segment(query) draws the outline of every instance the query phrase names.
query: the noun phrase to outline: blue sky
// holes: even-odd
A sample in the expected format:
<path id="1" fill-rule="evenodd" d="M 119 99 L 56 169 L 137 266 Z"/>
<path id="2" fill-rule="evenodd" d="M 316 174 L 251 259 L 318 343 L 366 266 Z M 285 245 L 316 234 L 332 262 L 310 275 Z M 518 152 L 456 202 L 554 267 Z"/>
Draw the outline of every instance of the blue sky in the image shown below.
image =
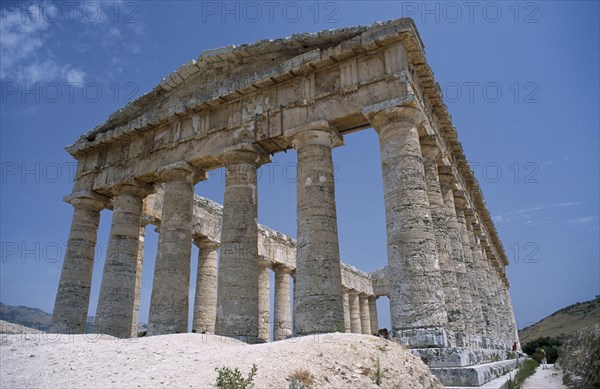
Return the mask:
<path id="1" fill-rule="evenodd" d="M 3 2 L 0 26 L 1 136 L 1 247 L 0 302 L 52 310 L 72 214 L 71 206 L 62 202 L 63 195 L 70 193 L 75 162 L 63 149 L 130 99 L 150 90 L 161 78 L 207 49 L 306 32 L 365 24 L 406 16 L 413 16 L 425 45 L 428 61 L 440 84 L 467 157 L 479 181 L 511 263 L 507 269 L 518 326 L 528 325 L 564 306 L 600 295 L 599 212 L 599 5 L 596 1 L 484 2 L 445 2 L 357 1 L 309 2 L 112 1 L 79 3 L 75 6 L 60 2 Z M 333 151 L 337 177 L 336 194 L 342 260 L 368 272 L 386 264 L 385 224 L 378 141 L 373 129 L 346 136 L 346 145 Z M 263 167 L 259 183 L 259 222 L 295 237 L 295 152 L 276 154 L 272 164 Z M 102 211 L 89 315 L 95 312 L 111 217 L 110 212 Z M 148 227 L 142 291 L 141 320 L 147 321 L 157 234 Z M 223 171 L 213 171 L 209 180 L 196 185 L 196 193 L 222 203 L 224 186 Z M 390 325 L 386 299 L 378 300 L 381 325 Z M 196 266 L 195 248 L 191 265 Z"/>

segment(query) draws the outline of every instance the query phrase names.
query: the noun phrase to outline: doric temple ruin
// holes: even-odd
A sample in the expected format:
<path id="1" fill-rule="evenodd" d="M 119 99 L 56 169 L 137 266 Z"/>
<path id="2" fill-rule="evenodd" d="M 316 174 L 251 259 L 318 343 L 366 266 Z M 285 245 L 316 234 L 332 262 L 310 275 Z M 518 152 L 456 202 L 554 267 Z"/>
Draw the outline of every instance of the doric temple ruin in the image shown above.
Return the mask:
<path id="1" fill-rule="evenodd" d="M 154 89 L 122 108 L 66 149 L 79 163 L 72 193 L 65 198 L 75 209 L 53 314 L 53 330 L 63 332 L 85 332 L 100 210 L 112 209 L 112 221 L 95 322 L 95 331 L 121 337 L 132 337 L 137 329 L 145 226 L 155 224 L 159 233 L 148 324 L 148 335 L 188 332 L 191 245 L 200 247 L 192 330 L 241 338 L 251 343 L 285 339 L 292 336 L 341 331 L 370 334 L 378 331 L 376 298 L 389 296 L 391 317 L 391 339 L 408 345 L 445 384 L 478 385 L 514 367 L 509 350 L 518 337 L 504 268 L 509 263 L 476 180 L 468 164 L 431 69 L 426 62 L 423 44 L 411 19 L 400 19 L 378 24 L 327 31 L 210 50 L 168 75 Z M 373 127 L 379 135 L 387 234 L 387 267 L 366 274 L 340 261 L 331 148 L 343 146 L 345 134 Z M 297 240 L 257 224 L 257 168 L 270 162 L 271 155 L 292 148 L 297 150 Z M 194 184 L 207 179 L 208 170 L 227 168 L 223 206 L 195 195 Z M 270 313 L 269 273 L 275 271 L 273 320 Z"/>

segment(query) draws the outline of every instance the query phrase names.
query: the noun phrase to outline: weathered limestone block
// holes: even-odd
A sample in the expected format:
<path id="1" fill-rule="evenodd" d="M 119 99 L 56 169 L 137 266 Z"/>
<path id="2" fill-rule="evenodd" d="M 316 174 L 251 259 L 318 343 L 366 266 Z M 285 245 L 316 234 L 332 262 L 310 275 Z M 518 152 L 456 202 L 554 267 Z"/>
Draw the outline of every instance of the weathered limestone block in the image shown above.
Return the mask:
<path id="1" fill-rule="evenodd" d="M 164 182 L 164 197 L 161 217 L 161 221 L 149 314 L 148 335 L 154 335 L 176 333 L 183 333 L 188 331 L 188 315 L 190 272 L 190 263 L 192 246 L 192 225 L 194 194 L 194 185 L 199 179 L 206 178 L 206 174 L 195 169 L 186 163 L 171 166 L 167 166 L 160 170 L 161 177 Z"/>
<path id="2" fill-rule="evenodd" d="M 196 238 L 195 242 L 199 249 L 195 300 L 194 305 L 194 314 L 192 328 L 196 333 L 203 333 L 214 334 L 215 332 L 217 297 L 217 259 L 219 244 L 206 238 Z"/>
<path id="3" fill-rule="evenodd" d="M 431 136 L 421 137 L 421 147 L 423 154 L 423 160 L 425 176 L 433 226 L 436 239 L 436 244 L 443 287 L 445 307 L 448 319 L 448 328 L 458 337 L 459 345 L 464 336 L 465 327 L 462 300 L 457 280 L 457 271 L 454 261 L 451 256 L 452 250 L 449 222 L 450 216 L 447 212 L 442 195 L 438 170 L 439 149 L 435 137 Z"/>
<path id="4" fill-rule="evenodd" d="M 348 292 L 349 298 L 350 318 L 351 328 L 351 332 L 358 334 L 362 333 L 362 329 L 360 309 L 360 303 L 359 296 L 358 292 L 352 291 Z"/>
<path id="5" fill-rule="evenodd" d="M 291 336 L 292 332 L 291 316 L 290 287 L 290 270 L 281 266 L 274 267 L 275 275 L 274 308 L 274 340 L 276 341 L 285 339 Z"/>
<path id="6" fill-rule="evenodd" d="M 150 187 L 142 183 L 128 182 L 113 188 L 115 195 L 113 201 L 113 216 L 98 303 L 94 328 L 95 332 L 107 334 L 123 338 L 131 336 L 133 331 L 133 316 L 135 309 L 135 300 L 140 238 L 140 229 L 142 218 L 143 198 L 152 191 Z"/>
<path id="7" fill-rule="evenodd" d="M 373 334 L 377 334 L 379 329 L 378 316 L 377 312 L 376 297 L 372 296 L 371 295 L 368 299 L 369 308 L 371 333 Z"/>
<path id="8" fill-rule="evenodd" d="M 100 215 L 100 211 L 109 205 L 109 199 L 92 192 L 82 192 L 65 197 L 65 201 L 74 206 L 74 212 L 61 274 L 52 317 L 51 331 L 61 333 L 84 333 L 86 329 L 86 324 L 95 251 Z"/>
<path id="9" fill-rule="evenodd" d="M 294 297 L 294 335 L 300 335 L 323 332 L 331 332 L 344 325 L 343 298 L 334 187 L 332 147 L 341 141 L 335 132 L 329 129 L 326 122 L 310 123 L 306 127 L 290 131 L 294 147 L 297 151 L 297 232 L 296 293 Z"/>
<path id="10" fill-rule="evenodd" d="M 269 274 L 270 270 L 268 261 L 264 260 L 259 260 L 259 276 L 258 281 L 259 289 L 258 300 L 259 322 L 259 328 L 258 337 L 263 342 L 269 342 L 270 334 L 270 281 Z"/>
<path id="11" fill-rule="evenodd" d="M 368 296 L 360 293 L 359 298 L 360 310 L 361 332 L 362 334 L 369 335 L 371 334 L 371 326 L 370 321 L 371 319 L 369 309 L 369 305 Z"/>
<path id="12" fill-rule="evenodd" d="M 239 338 L 251 343 L 259 342 L 259 290 L 258 237 L 257 217 L 258 213 L 257 166 L 269 160 L 261 149 L 245 143 L 243 146 L 226 152 L 223 157 L 227 169 L 224 198 L 221 243 L 221 253 L 218 272 L 217 320 L 216 334 Z"/>
<path id="13" fill-rule="evenodd" d="M 366 111 L 367 116 L 379 135 L 382 163 L 387 230 L 388 258 L 388 270 L 390 281 L 390 303 L 392 330 L 394 335 L 414 347 L 444 347 L 449 344 L 445 327 L 447 322 L 442 285 L 425 179 L 418 129 L 424 118 L 422 113 L 417 109 L 409 106 L 400 106 L 373 112 Z"/>
<path id="14" fill-rule="evenodd" d="M 344 288 L 343 292 L 343 296 L 344 318 L 344 329 L 346 333 L 350 333 L 351 331 L 351 315 L 350 310 L 349 293 L 348 289 Z"/>

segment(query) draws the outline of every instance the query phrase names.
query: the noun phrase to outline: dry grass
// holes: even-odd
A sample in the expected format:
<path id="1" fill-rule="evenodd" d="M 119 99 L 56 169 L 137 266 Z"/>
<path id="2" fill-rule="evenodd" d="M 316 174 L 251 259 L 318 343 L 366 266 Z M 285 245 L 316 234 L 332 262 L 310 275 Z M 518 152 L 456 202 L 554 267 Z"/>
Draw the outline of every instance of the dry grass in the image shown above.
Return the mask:
<path id="1" fill-rule="evenodd" d="M 296 370 L 291 376 L 290 374 L 289 380 L 293 379 L 294 378 L 300 383 L 305 385 L 306 387 L 310 387 L 315 384 L 315 379 L 309 371 L 301 369 L 302 370 Z"/>

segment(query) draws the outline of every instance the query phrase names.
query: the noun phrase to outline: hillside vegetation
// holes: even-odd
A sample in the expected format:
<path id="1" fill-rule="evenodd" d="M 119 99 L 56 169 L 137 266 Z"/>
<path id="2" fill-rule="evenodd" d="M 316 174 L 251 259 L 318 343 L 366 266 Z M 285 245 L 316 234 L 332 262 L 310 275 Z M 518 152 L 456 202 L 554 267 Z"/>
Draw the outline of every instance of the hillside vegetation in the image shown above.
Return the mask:
<path id="1" fill-rule="evenodd" d="M 581 329 L 591 326 L 600 322 L 600 295 L 593 300 L 574 304 L 559 310 L 538 322 L 519 331 L 519 337 L 522 345 L 526 343 L 542 337 L 547 337 L 564 339 Z"/>

